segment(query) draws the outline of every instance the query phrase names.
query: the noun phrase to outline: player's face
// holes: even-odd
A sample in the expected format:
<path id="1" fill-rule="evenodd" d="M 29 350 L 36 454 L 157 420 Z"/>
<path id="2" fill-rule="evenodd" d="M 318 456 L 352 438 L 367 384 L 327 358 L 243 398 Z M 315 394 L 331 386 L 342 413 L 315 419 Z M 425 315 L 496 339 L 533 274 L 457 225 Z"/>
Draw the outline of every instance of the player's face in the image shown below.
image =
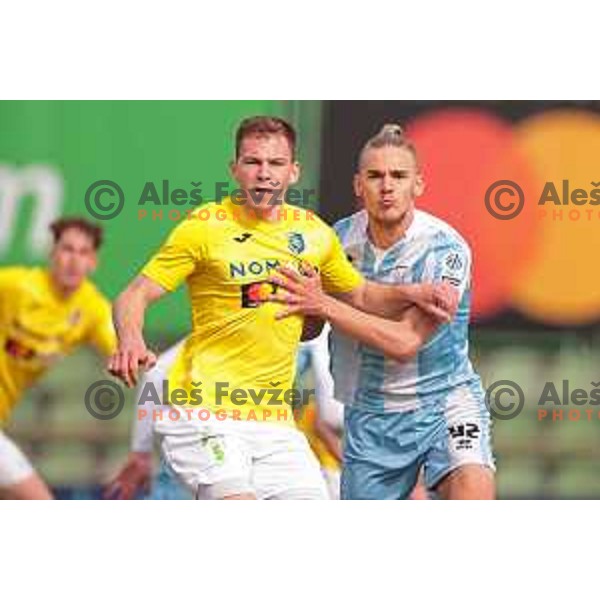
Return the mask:
<path id="1" fill-rule="evenodd" d="M 271 135 L 251 135 L 244 138 L 241 142 L 238 159 L 231 166 L 232 174 L 241 189 L 246 192 L 246 201 L 249 206 L 261 210 L 272 208 L 275 203 L 280 204 L 284 199 L 285 193 L 290 185 L 297 182 L 299 175 L 299 164 L 293 160 L 291 148 L 285 136 L 278 134 Z"/>
<path id="2" fill-rule="evenodd" d="M 363 157 L 359 172 L 355 175 L 354 182 L 355 193 L 362 201 L 366 210 L 371 218 L 383 224 L 390 225 L 402 222 L 408 212 L 413 211 L 415 199 L 423 193 L 423 182 L 413 153 L 406 148 L 400 147 L 385 146 L 368 150 Z"/>
<path id="3" fill-rule="evenodd" d="M 97 258 L 92 239 L 84 232 L 76 228 L 71 228 L 64 231 L 59 240 L 54 246 L 51 255 L 51 271 L 54 282 L 61 289 L 67 292 L 73 292 L 80 286 L 85 279 L 96 267 Z"/>

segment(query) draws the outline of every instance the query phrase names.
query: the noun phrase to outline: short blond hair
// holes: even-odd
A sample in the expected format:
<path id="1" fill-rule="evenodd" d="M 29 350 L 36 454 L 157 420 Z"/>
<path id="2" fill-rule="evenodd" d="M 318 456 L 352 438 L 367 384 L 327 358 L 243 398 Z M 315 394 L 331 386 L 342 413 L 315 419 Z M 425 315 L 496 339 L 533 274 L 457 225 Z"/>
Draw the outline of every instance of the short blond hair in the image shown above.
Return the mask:
<path id="1" fill-rule="evenodd" d="M 359 170 L 364 160 L 364 156 L 368 150 L 390 146 L 392 147 L 405 148 L 411 152 L 418 165 L 417 155 L 415 147 L 411 140 L 406 136 L 401 125 L 392 123 L 388 124 L 384 124 L 378 133 L 367 141 L 360 152 L 358 162 Z"/>

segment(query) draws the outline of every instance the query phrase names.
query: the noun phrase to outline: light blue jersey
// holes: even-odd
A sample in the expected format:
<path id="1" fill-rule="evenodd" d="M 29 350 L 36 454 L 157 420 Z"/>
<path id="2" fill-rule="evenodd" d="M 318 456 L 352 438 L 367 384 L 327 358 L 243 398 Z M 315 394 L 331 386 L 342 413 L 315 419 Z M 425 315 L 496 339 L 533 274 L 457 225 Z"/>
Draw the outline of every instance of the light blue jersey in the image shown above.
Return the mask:
<path id="1" fill-rule="evenodd" d="M 364 210 L 340 221 L 334 226 L 349 257 L 355 266 L 367 279 L 383 283 L 402 284 L 446 281 L 458 288 L 461 298 L 457 314 L 451 323 L 441 326 L 413 360 L 401 363 L 385 357 L 383 353 L 335 331 L 333 338 L 333 369 L 336 398 L 347 404 L 359 404 L 363 409 L 378 412 L 401 412 L 414 409 L 462 385 L 470 385 L 480 381 L 468 357 L 468 325 L 469 321 L 471 254 L 467 243 L 454 229 L 439 219 L 418 209 L 403 239 L 385 251 L 378 250 L 370 242 L 367 235 L 368 216 Z"/>
<path id="2" fill-rule="evenodd" d="M 358 270 L 369 280 L 390 284 L 439 283 L 446 281 L 457 288 L 460 298 L 458 311 L 451 323 L 441 325 L 412 360 L 401 362 L 385 357 L 383 353 L 344 335 L 334 329 L 332 337 L 332 360 L 336 398 L 346 404 L 342 499 L 403 499 L 409 496 L 422 468 L 426 485 L 432 490 L 452 470 L 466 464 L 478 464 L 494 469 L 489 430 L 490 423 L 479 376 L 475 373 L 468 355 L 468 332 L 471 286 L 471 254 L 467 243 L 452 227 L 430 214 L 417 210 L 404 236 L 389 249 L 381 250 L 372 245 L 367 235 L 368 215 L 364 210 L 338 222 L 335 227 L 348 256 Z"/>

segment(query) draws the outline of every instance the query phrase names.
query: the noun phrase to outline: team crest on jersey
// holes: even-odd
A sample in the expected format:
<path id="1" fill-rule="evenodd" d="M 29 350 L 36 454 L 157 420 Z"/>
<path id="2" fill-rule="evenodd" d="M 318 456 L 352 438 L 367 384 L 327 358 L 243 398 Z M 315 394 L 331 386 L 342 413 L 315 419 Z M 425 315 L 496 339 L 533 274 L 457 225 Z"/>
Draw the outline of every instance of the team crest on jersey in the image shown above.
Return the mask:
<path id="1" fill-rule="evenodd" d="M 302 234 L 297 232 L 289 232 L 288 235 L 288 247 L 291 252 L 298 255 L 302 253 L 305 249 L 305 242 Z"/>
<path id="2" fill-rule="evenodd" d="M 449 253 L 445 259 L 445 263 L 446 267 L 452 271 L 458 271 L 462 269 L 463 265 L 462 259 L 458 253 Z"/>

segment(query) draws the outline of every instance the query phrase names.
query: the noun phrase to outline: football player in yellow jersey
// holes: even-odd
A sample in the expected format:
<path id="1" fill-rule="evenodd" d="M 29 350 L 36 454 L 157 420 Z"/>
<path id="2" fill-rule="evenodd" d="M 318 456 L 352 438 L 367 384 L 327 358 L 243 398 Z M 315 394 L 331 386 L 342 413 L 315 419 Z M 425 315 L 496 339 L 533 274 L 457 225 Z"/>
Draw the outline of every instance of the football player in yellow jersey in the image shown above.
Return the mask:
<path id="1" fill-rule="evenodd" d="M 324 288 L 358 307 L 392 318 L 414 302 L 442 319 L 449 318 L 440 286 L 392 286 L 367 283 L 348 261 L 335 233 L 312 212 L 280 202 L 299 177 L 300 168 L 295 158 L 295 132 L 289 124 L 278 118 L 256 117 L 244 120 L 236 133 L 236 155 L 230 169 L 243 194 L 203 206 L 175 229 L 160 250 L 119 297 L 112 311 L 120 344 L 107 369 L 130 386 L 136 383 L 139 366 L 150 367 L 157 359 L 146 347 L 142 333 L 145 310 L 149 305 L 187 280 L 192 308 L 193 328 L 169 375 L 171 412 L 179 416 L 157 424 L 163 456 L 180 479 L 199 498 L 248 499 L 327 498 L 317 462 L 302 434 L 295 429 L 291 407 L 299 392 L 293 389 L 295 355 L 303 326 L 303 317 L 276 320 L 281 307 L 267 299 L 278 289 L 268 282 L 269 273 L 286 263 L 301 271 L 306 262 L 319 271 Z"/>
<path id="2" fill-rule="evenodd" d="M 131 438 L 131 449 L 125 463 L 105 489 L 105 498 L 132 499 L 138 494 L 146 492 L 146 499 L 174 500 L 193 499 L 188 490 L 182 486 L 163 460 L 157 473 L 153 478 L 154 427 L 157 420 L 168 419 L 168 405 L 158 407 L 155 403 L 155 395 L 147 393 L 148 388 L 156 390 L 156 395 L 161 397 L 164 389 L 163 383 L 185 341 L 181 340 L 160 355 L 154 368 L 144 373 L 139 380 Z M 319 462 L 331 499 L 339 499 L 340 466 L 341 458 L 341 433 L 343 422 L 342 405 L 333 398 L 333 378 L 330 372 L 330 359 L 328 345 L 329 325 L 325 324 L 322 332 L 318 337 L 301 343 L 297 356 L 296 377 L 299 388 L 312 388 L 309 403 L 294 408 L 294 414 L 298 428 L 304 433 Z"/>
<path id="3" fill-rule="evenodd" d="M 0 498 L 15 499 L 50 499 L 51 493 L 24 455 L 2 430 L 11 412 L 24 392 L 58 360 L 81 344 L 88 343 L 94 346 L 104 355 L 110 355 L 114 350 L 116 340 L 111 320 L 110 304 L 87 278 L 96 267 L 98 250 L 102 242 L 102 230 L 97 226 L 81 218 L 63 218 L 50 225 L 54 240 L 49 267 L 0 267 Z"/>

